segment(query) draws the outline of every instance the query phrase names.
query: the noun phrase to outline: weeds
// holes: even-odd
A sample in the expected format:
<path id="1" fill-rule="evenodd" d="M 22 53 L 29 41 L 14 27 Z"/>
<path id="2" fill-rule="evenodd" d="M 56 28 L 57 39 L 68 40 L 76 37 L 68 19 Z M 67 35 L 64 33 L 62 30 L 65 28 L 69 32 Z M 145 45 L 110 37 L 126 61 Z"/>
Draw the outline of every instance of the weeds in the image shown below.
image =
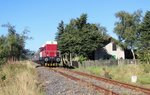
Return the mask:
<path id="1" fill-rule="evenodd" d="M 109 71 L 107 70 L 105 69 L 107 68 L 103 68 L 104 73 L 104 77 L 107 78 L 112 79 L 112 77 Z"/>
<path id="2" fill-rule="evenodd" d="M 131 81 L 131 76 L 136 75 L 138 77 L 137 84 L 143 85 L 143 84 L 145 85 L 146 84 L 150 85 L 150 64 L 141 64 L 137 65 L 131 64 L 127 64 L 129 65 L 112 66 L 108 67 L 104 66 L 95 67 L 93 66 L 85 68 L 80 68 L 76 70 L 78 70 L 86 72 L 89 72 L 95 75 L 105 77 L 111 79 L 118 80 L 124 82 L 130 83 Z"/>
<path id="3" fill-rule="evenodd" d="M 0 94 L 3 95 L 41 95 L 43 94 L 40 88 L 38 86 L 37 88 L 36 73 L 33 67 L 30 63 L 31 62 L 20 62 L 13 64 L 9 64 L 3 65 L 1 70 L 0 71 Z"/>

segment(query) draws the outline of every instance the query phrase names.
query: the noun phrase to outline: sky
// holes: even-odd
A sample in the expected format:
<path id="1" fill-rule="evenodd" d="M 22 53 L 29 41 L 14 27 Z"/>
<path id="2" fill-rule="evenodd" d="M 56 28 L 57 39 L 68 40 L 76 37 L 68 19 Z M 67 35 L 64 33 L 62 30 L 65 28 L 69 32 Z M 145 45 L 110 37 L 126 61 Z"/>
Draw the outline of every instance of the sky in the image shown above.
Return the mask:
<path id="1" fill-rule="evenodd" d="M 81 13 L 86 13 L 88 16 L 88 22 L 90 23 L 94 23 L 99 24 L 107 28 L 108 34 L 115 38 L 117 38 L 117 37 L 113 32 L 114 26 L 115 28 L 114 23 L 118 20 L 115 16 L 115 12 L 116 13 L 120 11 L 126 11 L 132 13 L 137 10 L 139 9 L 143 11 L 143 16 L 146 11 L 150 10 L 150 1 L 148 0 L 0 0 L 0 35 L 6 35 L 7 33 L 7 29 L 3 27 L 1 27 L 2 24 L 6 24 L 9 23 L 15 26 L 17 33 L 20 33 L 26 28 L 31 32 L 27 34 L 32 37 L 33 37 L 33 39 L 26 42 L 26 48 L 32 50 L 36 51 L 47 41 L 51 41 L 55 40 L 55 35 L 57 31 L 58 24 L 62 19 L 66 25 L 67 24 L 69 23 L 70 19 L 80 17 Z"/>

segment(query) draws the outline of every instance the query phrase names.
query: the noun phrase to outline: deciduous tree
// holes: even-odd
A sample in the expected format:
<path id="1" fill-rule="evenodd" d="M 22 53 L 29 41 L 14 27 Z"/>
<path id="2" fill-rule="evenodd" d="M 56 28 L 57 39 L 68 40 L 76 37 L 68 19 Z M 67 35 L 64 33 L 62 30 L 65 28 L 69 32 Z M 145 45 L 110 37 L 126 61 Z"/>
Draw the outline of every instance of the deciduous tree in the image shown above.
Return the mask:
<path id="1" fill-rule="evenodd" d="M 25 30 L 21 33 L 23 34 L 18 34 L 15 29 L 15 26 L 12 25 L 8 23 L 9 24 L 5 24 L 1 26 L 4 27 L 6 27 L 8 30 L 8 34 L 5 36 L 1 36 L 0 39 L 0 60 L 2 59 L 6 59 L 8 61 L 14 61 L 19 60 L 25 56 L 26 51 L 25 46 L 25 41 L 28 39 L 32 39 L 26 35 L 28 34 L 26 33 L 30 32 L 26 29 L 23 29 Z"/>
<path id="2" fill-rule="evenodd" d="M 134 60 L 135 58 L 134 48 L 135 50 L 137 47 L 137 37 L 139 36 L 137 36 L 141 20 L 141 11 L 139 10 L 133 13 L 133 14 L 123 11 L 121 11 L 115 14 L 117 19 L 118 18 L 119 18 L 119 22 L 118 20 L 115 24 L 114 32 L 118 35 L 119 40 L 124 43 L 125 48 L 131 49 L 133 56 Z"/>

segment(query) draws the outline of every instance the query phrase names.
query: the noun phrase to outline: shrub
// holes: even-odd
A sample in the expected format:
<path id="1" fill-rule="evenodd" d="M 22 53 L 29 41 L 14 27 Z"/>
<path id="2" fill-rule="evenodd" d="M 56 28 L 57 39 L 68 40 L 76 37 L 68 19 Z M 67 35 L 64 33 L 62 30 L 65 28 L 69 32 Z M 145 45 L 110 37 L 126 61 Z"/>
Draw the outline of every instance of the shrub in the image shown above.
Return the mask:
<path id="1" fill-rule="evenodd" d="M 86 60 L 87 58 L 81 55 L 80 57 L 79 55 L 79 60 L 78 60 L 82 65 L 82 62 Z"/>

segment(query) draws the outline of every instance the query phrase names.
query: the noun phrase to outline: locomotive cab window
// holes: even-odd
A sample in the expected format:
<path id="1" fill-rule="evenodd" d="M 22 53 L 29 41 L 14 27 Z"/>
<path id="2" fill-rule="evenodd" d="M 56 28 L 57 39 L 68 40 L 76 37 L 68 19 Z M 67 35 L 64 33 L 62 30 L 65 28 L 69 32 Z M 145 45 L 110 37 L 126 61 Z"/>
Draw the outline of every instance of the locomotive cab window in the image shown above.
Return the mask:
<path id="1" fill-rule="evenodd" d="M 112 50 L 115 51 L 117 50 L 117 47 L 115 43 L 112 43 Z"/>

